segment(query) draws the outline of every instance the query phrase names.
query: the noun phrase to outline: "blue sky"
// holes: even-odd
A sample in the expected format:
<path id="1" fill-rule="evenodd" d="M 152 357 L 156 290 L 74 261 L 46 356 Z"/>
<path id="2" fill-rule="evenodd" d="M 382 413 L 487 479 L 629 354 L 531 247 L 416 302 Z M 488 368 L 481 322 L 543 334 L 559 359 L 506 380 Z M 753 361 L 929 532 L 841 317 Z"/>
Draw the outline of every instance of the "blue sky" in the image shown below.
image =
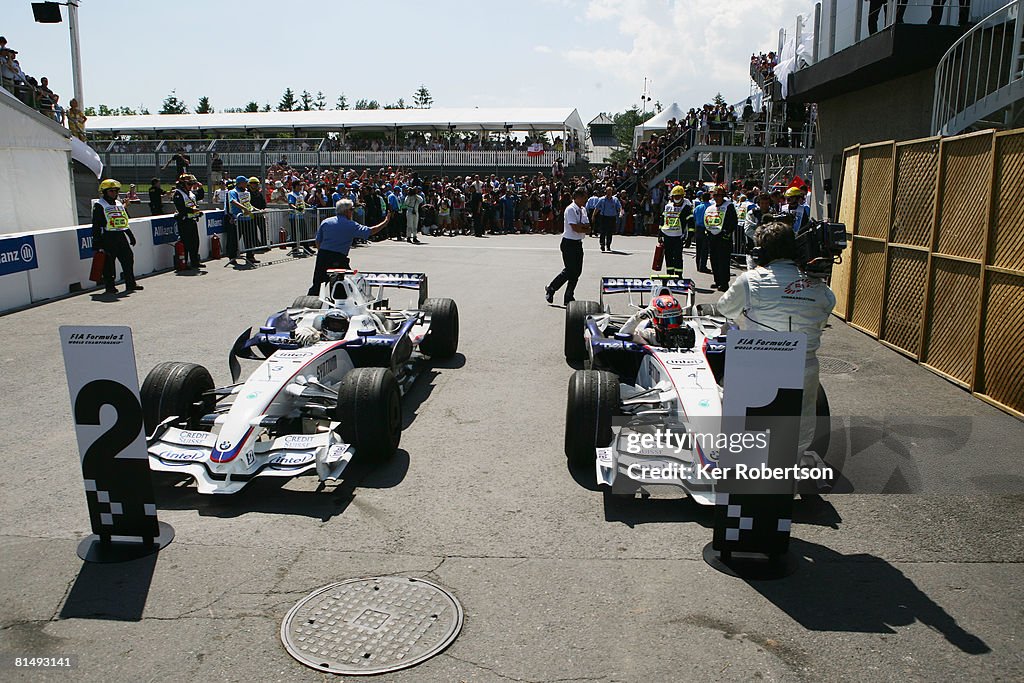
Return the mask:
<path id="1" fill-rule="evenodd" d="M 718 90 L 732 103 L 749 91 L 748 62 L 751 51 L 776 49 L 779 27 L 792 25 L 798 13 L 811 11 L 811 0 L 734 0 L 718 3 L 683 0 L 523 0 L 513 3 L 435 1 L 430 3 L 232 1 L 82 0 L 79 15 L 86 105 L 146 106 L 155 113 L 172 88 L 191 108 L 205 94 L 218 111 L 254 100 L 276 106 L 285 88 L 323 92 L 330 108 L 342 92 L 351 104 L 361 97 L 387 103 L 403 98 L 408 104 L 421 82 L 431 91 L 435 106 L 574 106 L 586 122 L 602 111 L 617 112 L 639 103 L 646 76 L 652 96 L 666 105 L 676 100 L 684 109 L 710 100 Z M 6 0 L 0 31 L 18 52 L 23 70 L 37 77 L 47 76 L 65 105 L 72 95 L 68 28 L 65 24 L 34 24 L 29 0 Z"/>

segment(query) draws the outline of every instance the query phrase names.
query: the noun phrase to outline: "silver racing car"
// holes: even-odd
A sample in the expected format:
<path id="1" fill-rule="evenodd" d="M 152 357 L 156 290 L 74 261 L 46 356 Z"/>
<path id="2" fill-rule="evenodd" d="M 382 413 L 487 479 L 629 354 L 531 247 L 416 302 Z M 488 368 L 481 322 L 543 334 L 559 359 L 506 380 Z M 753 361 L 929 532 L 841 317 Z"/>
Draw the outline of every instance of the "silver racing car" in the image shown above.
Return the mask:
<path id="1" fill-rule="evenodd" d="M 706 442 L 691 438 L 659 449 L 627 448 L 616 442 L 611 420 L 618 416 L 628 421 L 617 437 L 621 441 L 668 423 L 689 424 L 708 434 L 721 430 L 724 361 L 726 342 L 722 329 L 728 322 L 712 304 L 695 304 L 695 284 L 690 279 L 609 277 L 602 278 L 599 301 L 573 301 L 567 306 L 564 349 L 567 361 L 585 366 L 570 377 L 566 417 L 565 454 L 574 465 L 596 468 L 597 484 L 612 487 L 612 493 L 630 494 L 638 490 L 666 486 L 680 489 L 702 505 L 715 504 L 715 481 L 699 474 L 717 466 L 718 452 Z M 605 297 L 614 294 L 628 294 L 631 314 L 645 307 L 644 295 L 654 298 L 668 293 L 681 299 L 682 316 L 678 327 L 654 343 L 636 343 L 634 336 L 620 331 L 631 315 L 613 313 Z M 828 402 L 820 386 L 817 401 L 819 420 L 811 450 L 825 455 L 829 441 Z M 657 471 L 659 476 L 644 479 L 635 473 Z M 667 478 L 660 476 L 665 471 L 678 475 Z"/>
<path id="2" fill-rule="evenodd" d="M 158 364 L 145 379 L 141 391 L 151 469 L 189 475 L 196 481 L 199 493 L 233 494 L 257 476 L 291 477 L 315 471 L 321 482 L 338 479 L 354 457 L 382 460 L 393 454 L 399 445 L 402 424 L 401 401 L 429 358 L 442 359 L 456 355 L 460 321 L 454 300 L 426 298 L 427 278 L 423 273 L 362 273 L 335 269 L 316 297 L 300 296 L 290 308 L 275 313 L 255 332 L 248 328 L 236 340 L 228 357 L 233 384 L 218 389 L 204 366 L 176 361 Z M 385 289 L 414 289 L 418 295 L 416 306 L 408 309 L 390 308 Z M 245 381 L 240 381 L 240 358 L 261 361 Z"/>

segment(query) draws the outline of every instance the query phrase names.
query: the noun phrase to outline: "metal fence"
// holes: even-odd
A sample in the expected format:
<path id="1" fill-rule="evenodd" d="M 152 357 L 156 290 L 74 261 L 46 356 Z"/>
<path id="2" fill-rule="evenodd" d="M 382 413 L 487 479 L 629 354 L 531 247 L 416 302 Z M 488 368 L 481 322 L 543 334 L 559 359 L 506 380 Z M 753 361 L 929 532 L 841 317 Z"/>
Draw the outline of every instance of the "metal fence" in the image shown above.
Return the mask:
<path id="1" fill-rule="evenodd" d="M 1007 412 L 1024 417 L 1024 256 L 1024 214 L 1020 212 L 1019 189 L 1024 182 L 1024 129 L 998 133 L 987 131 L 961 136 L 855 146 L 845 150 L 838 219 L 847 225 L 851 245 L 845 261 L 833 270 L 832 285 L 837 297 L 836 314 L 854 326 Z"/>

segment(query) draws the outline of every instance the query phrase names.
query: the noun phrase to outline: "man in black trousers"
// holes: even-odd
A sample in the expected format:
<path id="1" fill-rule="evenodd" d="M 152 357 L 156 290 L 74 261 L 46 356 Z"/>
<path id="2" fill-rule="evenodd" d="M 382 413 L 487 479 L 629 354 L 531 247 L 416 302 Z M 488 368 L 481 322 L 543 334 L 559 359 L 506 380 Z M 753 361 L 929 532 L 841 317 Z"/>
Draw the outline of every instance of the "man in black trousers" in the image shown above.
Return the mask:
<path id="1" fill-rule="evenodd" d="M 553 303 L 553 296 L 563 285 L 568 284 L 563 301 L 565 305 L 574 300 L 575 287 L 582 272 L 584 252 L 583 241 L 590 229 L 589 219 L 585 207 L 587 192 L 582 188 L 577 188 L 573 195 L 573 202 L 566 207 L 563 216 L 564 229 L 560 247 L 564 268 L 545 288 L 545 299 L 549 304 Z"/>

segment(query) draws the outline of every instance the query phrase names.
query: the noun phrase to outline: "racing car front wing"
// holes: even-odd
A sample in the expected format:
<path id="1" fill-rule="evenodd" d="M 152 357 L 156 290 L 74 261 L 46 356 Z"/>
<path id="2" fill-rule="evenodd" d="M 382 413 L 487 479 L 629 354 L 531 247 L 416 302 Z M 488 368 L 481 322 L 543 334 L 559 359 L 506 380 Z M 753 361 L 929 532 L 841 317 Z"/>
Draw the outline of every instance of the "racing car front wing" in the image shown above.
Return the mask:
<path id="1" fill-rule="evenodd" d="M 198 492 L 205 494 L 231 494 L 239 491 L 257 476 L 293 477 L 315 470 L 321 482 L 337 480 L 355 455 L 351 445 L 342 442 L 334 429 L 318 434 L 295 434 L 282 436 L 269 441 L 257 441 L 248 448 L 234 462 L 218 463 L 210 459 L 217 442 L 217 434 L 210 432 L 190 431 L 169 427 L 156 438 L 150 440 L 148 451 L 151 470 L 190 475 L 196 482 Z"/>

